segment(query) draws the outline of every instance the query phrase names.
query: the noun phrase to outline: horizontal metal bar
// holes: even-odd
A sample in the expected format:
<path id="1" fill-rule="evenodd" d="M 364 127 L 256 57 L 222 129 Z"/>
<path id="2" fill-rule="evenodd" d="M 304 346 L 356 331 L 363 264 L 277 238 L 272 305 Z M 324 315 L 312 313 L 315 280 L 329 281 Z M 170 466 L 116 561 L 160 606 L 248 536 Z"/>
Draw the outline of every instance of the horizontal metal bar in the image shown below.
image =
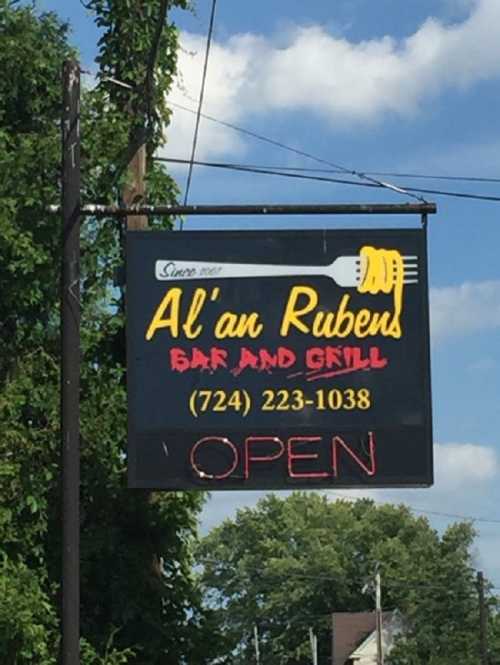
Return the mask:
<path id="1" fill-rule="evenodd" d="M 80 214 L 84 216 L 101 217 L 124 217 L 132 215 L 157 216 L 168 215 L 172 216 L 193 215 L 311 215 L 323 214 L 336 215 L 397 214 L 401 215 L 408 214 L 420 215 L 437 213 L 436 203 L 407 203 L 405 204 L 259 204 L 237 205 L 139 205 L 126 208 L 109 205 L 92 205 L 88 204 L 81 207 Z M 56 214 L 60 212 L 60 206 L 49 206 L 49 212 Z"/>

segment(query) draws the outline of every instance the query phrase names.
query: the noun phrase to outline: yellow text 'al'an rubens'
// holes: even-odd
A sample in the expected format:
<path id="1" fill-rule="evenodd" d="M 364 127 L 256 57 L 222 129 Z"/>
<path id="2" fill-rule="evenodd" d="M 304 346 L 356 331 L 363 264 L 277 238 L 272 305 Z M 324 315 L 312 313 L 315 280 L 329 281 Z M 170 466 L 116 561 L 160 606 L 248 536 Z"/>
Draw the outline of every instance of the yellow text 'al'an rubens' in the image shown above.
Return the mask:
<path id="1" fill-rule="evenodd" d="M 285 338 L 292 332 L 297 332 L 317 338 L 329 339 L 336 338 L 345 338 L 352 335 L 359 339 L 374 336 L 390 337 L 398 339 L 402 336 L 401 317 L 403 302 L 404 272 L 403 259 L 398 251 L 363 247 L 360 252 L 361 264 L 364 268 L 357 291 L 374 295 L 381 293 L 393 295 L 393 308 L 382 311 L 374 311 L 368 308 L 361 308 L 354 312 L 351 308 L 351 294 L 345 293 L 341 298 L 335 312 L 317 308 L 321 306 L 317 290 L 310 286 L 298 284 L 291 287 L 282 314 L 279 332 L 280 336 Z M 203 310 L 222 296 L 219 286 L 212 289 L 197 287 L 190 297 L 190 302 L 185 317 L 181 317 L 182 288 L 174 287 L 167 291 L 158 306 L 147 328 L 145 339 L 150 341 L 160 329 L 168 331 L 173 338 L 195 339 L 204 331 L 200 318 Z M 216 319 L 213 332 L 215 339 L 245 338 L 257 339 L 265 328 L 258 312 L 237 312 L 225 311 Z"/>

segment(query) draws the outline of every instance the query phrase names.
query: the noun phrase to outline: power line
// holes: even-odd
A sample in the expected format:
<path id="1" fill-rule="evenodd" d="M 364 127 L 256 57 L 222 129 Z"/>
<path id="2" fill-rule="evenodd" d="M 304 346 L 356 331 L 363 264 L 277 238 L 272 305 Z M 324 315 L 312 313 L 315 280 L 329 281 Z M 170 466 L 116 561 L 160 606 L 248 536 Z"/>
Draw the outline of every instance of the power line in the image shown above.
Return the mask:
<path id="1" fill-rule="evenodd" d="M 218 162 L 199 161 L 195 160 L 193 163 L 200 166 L 238 171 L 263 175 L 271 175 L 304 180 L 320 182 L 324 182 L 374 188 L 380 188 L 385 186 L 374 182 L 361 182 L 353 180 L 323 176 L 303 175 L 305 174 L 279 171 L 271 168 L 257 168 L 241 164 Z M 444 190 L 421 188 L 417 188 L 405 185 L 404 190 L 410 192 L 417 192 L 443 196 L 479 200 L 492 201 L 496 202 L 500 201 L 500 196 L 475 194 L 470 192 L 459 192 Z M 181 164 L 190 164 L 190 160 L 161 157 L 155 157 L 156 161 Z"/>
<path id="2" fill-rule="evenodd" d="M 500 520 L 498 519 L 479 517 L 467 515 L 464 515 L 427 510 L 410 507 L 411 511 L 424 514 L 450 519 L 457 519 L 479 523 L 500 524 Z"/>
<path id="3" fill-rule="evenodd" d="M 367 175 L 376 175 L 394 177 L 402 177 L 418 179 L 471 182 L 480 183 L 500 183 L 500 178 L 483 176 L 447 175 L 437 175 L 420 173 L 400 172 L 374 171 L 362 170 Z M 261 164 L 245 164 L 246 168 L 262 169 L 266 169 L 304 173 L 324 173 L 328 174 L 337 173 L 344 173 L 340 168 L 317 168 L 279 165 Z"/>
<path id="4" fill-rule="evenodd" d="M 261 591 L 266 584 L 272 589 L 276 587 L 275 581 L 291 579 L 304 580 L 314 580 L 320 582 L 337 582 L 340 575 L 317 574 L 289 571 L 281 573 L 269 571 L 265 568 L 246 568 L 243 570 L 234 570 L 235 576 L 240 577 L 242 573 L 254 576 L 259 575 L 258 587 Z M 445 591 L 454 592 L 448 582 L 436 583 L 438 582 L 412 580 L 410 585 L 408 580 L 397 580 L 391 579 L 386 586 L 391 590 L 397 589 L 411 591 Z M 490 582 L 486 585 L 490 591 L 500 591 L 500 587 L 494 582 Z M 356 580 L 359 585 L 364 584 L 366 580 L 362 579 Z M 253 581 L 249 579 L 244 582 L 249 584 Z"/>
<path id="5" fill-rule="evenodd" d="M 195 160 L 195 165 L 239 171 L 268 175 L 274 175 L 286 177 L 325 182 L 330 182 L 369 187 L 381 187 L 378 185 L 360 182 L 355 180 L 349 180 L 318 176 L 309 176 L 296 173 L 291 173 L 278 171 L 268 168 L 253 167 L 242 164 Z M 177 158 L 155 157 L 155 161 L 170 163 L 184 164 L 188 165 L 190 160 Z"/>
<path id="6" fill-rule="evenodd" d="M 360 171 L 342 166 L 343 165 L 319 158 L 311 154 L 301 150 L 292 148 L 287 145 L 264 136 L 252 131 L 218 119 L 206 114 L 201 113 L 201 117 L 244 134 L 248 135 L 276 146 L 314 160 L 320 163 L 326 164 L 337 169 L 343 173 L 353 175 L 374 185 L 385 188 L 395 192 L 415 199 L 425 203 L 427 202 L 423 197 L 413 194 L 405 188 L 383 181 L 374 178 Z M 169 101 L 170 105 L 180 109 L 192 113 L 196 113 L 193 109 L 177 103 Z"/>
<path id="7" fill-rule="evenodd" d="M 382 172 L 376 171 L 370 171 L 369 174 L 386 176 L 391 177 L 405 177 L 417 179 L 443 180 L 448 181 L 462 181 L 484 183 L 500 183 L 500 178 L 480 176 L 453 176 L 437 175 L 417 173 Z"/>
<path id="8" fill-rule="evenodd" d="M 481 176 L 468 176 L 460 175 L 456 176 L 446 175 L 437 175 L 418 173 L 409 173 L 378 171 L 372 171 L 362 170 L 366 175 L 377 175 L 395 177 L 403 177 L 419 179 L 455 181 L 462 181 L 482 183 L 500 183 L 500 178 Z M 312 173 L 343 173 L 341 169 L 330 168 L 328 169 L 278 165 L 246 164 L 247 167 L 259 169 L 274 169 L 272 170 Z"/>
<path id="9" fill-rule="evenodd" d="M 184 205 L 187 205 L 190 187 L 197 144 L 199 129 L 200 119 L 202 115 L 202 108 L 205 88 L 211 42 L 212 38 L 216 4 L 216 0 L 212 0 L 212 6 L 209 25 L 203 71 L 198 107 L 196 114 L 196 120 L 192 148 L 191 157 L 188 174 L 184 199 Z M 180 227 L 182 231 L 183 221 L 181 218 Z"/>
<path id="10" fill-rule="evenodd" d="M 294 153 L 323 164 L 336 168 L 336 166 L 327 160 L 318 157 L 310 153 L 294 148 L 276 140 L 270 138 L 263 135 L 236 125 L 219 119 L 207 114 L 203 113 L 200 115 L 205 119 L 238 132 L 288 151 Z M 172 106 L 191 113 L 196 113 L 193 109 L 169 100 L 168 103 Z"/>
<path id="11" fill-rule="evenodd" d="M 413 512 L 451 519 L 458 519 L 466 521 L 495 524 L 500 524 L 500 519 L 489 518 L 451 513 L 416 508 L 403 503 L 398 505 L 400 505 Z M 352 502 L 354 501 L 363 500 L 363 497 L 355 497 L 332 490 L 330 493 L 334 495 Z M 380 504 L 387 504 L 388 502 L 367 497 L 367 500 Z"/>
<path id="12" fill-rule="evenodd" d="M 316 575 L 309 573 L 305 573 L 289 571 L 285 573 L 274 573 L 262 568 L 260 569 L 247 569 L 243 572 L 249 572 L 252 574 L 258 574 L 265 578 L 289 578 L 312 579 L 322 581 L 334 582 L 338 580 L 339 576 L 328 575 L 320 574 Z M 450 590 L 449 582 L 438 583 L 430 581 L 426 582 L 412 581 L 414 586 L 409 586 L 408 581 L 391 579 L 388 585 L 392 588 L 405 588 L 409 590 Z M 500 586 L 495 582 L 488 582 L 488 589 L 495 591 L 500 591 Z M 359 579 L 357 583 L 361 584 L 367 580 Z"/>
<path id="13" fill-rule="evenodd" d="M 271 138 L 235 124 L 228 122 L 207 114 L 202 114 L 202 117 L 210 121 L 256 139 L 273 145 L 282 149 L 307 158 L 319 163 L 332 167 L 335 171 L 341 173 L 345 172 L 354 173 L 328 160 L 321 158 L 316 155 L 293 147 Z M 366 175 L 374 175 L 394 177 L 404 177 L 430 179 L 453 180 L 458 180 L 476 182 L 489 182 L 496 183 L 500 182 L 500 178 L 486 177 L 462 176 L 449 176 L 394 172 L 386 171 L 363 171 L 362 173 Z M 170 105 L 190 113 L 197 113 L 193 109 L 173 101 L 169 101 Z M 266 167 L 280 170 L 313 171 L 314 169 L 297 168 L 289 167 Z M 427 193 L 426 189 L 421 191 Z"/>

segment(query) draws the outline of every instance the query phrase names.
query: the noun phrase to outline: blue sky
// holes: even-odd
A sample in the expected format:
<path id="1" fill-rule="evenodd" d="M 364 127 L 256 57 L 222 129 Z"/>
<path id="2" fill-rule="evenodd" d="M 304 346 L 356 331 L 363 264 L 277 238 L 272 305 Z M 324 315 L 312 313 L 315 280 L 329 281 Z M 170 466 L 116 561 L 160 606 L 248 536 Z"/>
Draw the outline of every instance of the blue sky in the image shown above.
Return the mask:
<path id="1" fill-rule="evenodd" d="M 438 175 L 500 176 L 500 42 L 496 31 L 500 22 L 499 0 L 344 0 L 339 2 L 286 0 L 239 2 L 219 0 L 203 111 L 338 164 L 361 170 L 408 172 Z M 500 203 L 426 195 L 438 203 L 438 213 L 429 221 L 434 432 L 436 447 L 436 485 L 428 490 L 370 492 L 378 500 L 401 501 L 424 510 L 480 516 L 500 520 L 500 345 L 498 341 L 500 326 Z M 200 167 L 194 170 L 189 202 L 397 202 L 410 200 L 387 191 L 211 170 Z M 313 168 L 322 165 L 202 119 L 197 157 L 202 159 Z M 173 101 L 195 108 L 198 95 L 211 2 L 199 0 L 195 14 L 176 12 L 175 19 L 182 32 L 181 76 L 170 97 Z M 90 16 L 78 1 L 42 0 L 39 7 L 53 9 L 71 22 L 84 66 L 93 70 L 98 34 Z M 250 218 L 215 220 L 188 219 L 185 228 L 265 228 L 354 225 L 372 225 L 385 220 L 314 219 L 299 218 L 260 221 Z M 479 533 L 476 562 L 500 588 L 500 523 L 476 522 Z M 195 117 L 176 109 L 162 156 L 189 158 Z M 204 511 L 204 529 L 230 514 L 239 506 L 255 503 L 259 493 L 215 494 Z M 395 183 L 461 192 L 500 195 L 500 184 L 385 177 Z M 172 169 L 182 189 L 186 178 L 186 168 Z M 435 515 L 430 521 L 440 530 L 449 520 Z"/>

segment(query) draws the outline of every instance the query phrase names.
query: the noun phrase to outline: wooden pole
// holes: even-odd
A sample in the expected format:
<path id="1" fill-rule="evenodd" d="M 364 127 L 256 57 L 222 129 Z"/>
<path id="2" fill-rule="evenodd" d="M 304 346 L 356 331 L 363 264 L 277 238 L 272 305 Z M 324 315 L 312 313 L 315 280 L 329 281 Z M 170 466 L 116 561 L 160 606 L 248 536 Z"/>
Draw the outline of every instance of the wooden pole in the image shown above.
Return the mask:
<path id="1" fill-rule="evenodd" d="M 127 181 L 123 189 L 122 197 L 125 207 L 129 208 L 136 204 L 144 203 L 146 189 L 145 186 L 146 162 L 146 144 L 142 143 L 137 149 L 135 153 L 132 157 L 127 170 Z M 148 216 L 138 214 L 127 216 L 127 230 L 145 230 L 148 226 Z"/>
<path id="2" fill-rule="evenodd" d="M 481 665 L 488 665 L 487 629 L 487 615 L 484 594 L 484 577 L 483 572 L 479 571 L 477 574 L 477 584 L 479 600 L 479 630 L 480 652 L 480 659 Z"/>
<path id="3" fill-rule="evenodd" d="M 62 166 L 62 215 L 63 219 L 62 240 L 61 307 L 61 428 L 62 484 L 62 603 L 61 611 L 62 629 L 61 655 L 62 665 L 78 665 L 80 661 L 79 645 L 80 599 L 79 576 L 80 534 L 79 511 L 80 467 L 79 396 L 80 384 L 80 126 L 80 65 L 74 61 L 66 61 L 63 66 Z"/>

